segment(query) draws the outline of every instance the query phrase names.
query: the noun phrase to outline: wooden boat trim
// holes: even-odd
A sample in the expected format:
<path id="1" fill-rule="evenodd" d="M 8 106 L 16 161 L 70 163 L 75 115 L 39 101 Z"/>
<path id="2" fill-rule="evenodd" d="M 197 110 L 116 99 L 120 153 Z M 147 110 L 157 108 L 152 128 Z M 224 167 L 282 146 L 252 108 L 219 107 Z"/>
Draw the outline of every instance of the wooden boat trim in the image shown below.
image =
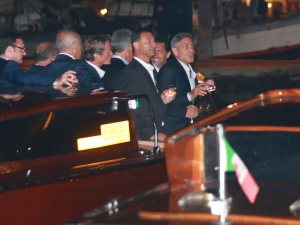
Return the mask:
<path id="1" fill-rule="evenodd" d="M 232 117 L 240 113 L 252 108 L 257 107 L 263 107 L 267 105 L 287 103 L 295 103 L 300 102 L 300 89 L 277 89 L 279 90 L 274 90 L 266 92 L 267 93 L 262 93 L 251 99 L 244 102 L 237 102 L 229 105 L 220 111 L 199 121 L 194 124 L 179 131 L 174 135 L 171 134 L 166 140 L 168 141 L 172 141 L 178 137 L 183 136 L 187 133 L 191 133 L 192 128 L 199 129 L 199 127 L 203 127 L 214 124 Z"/>
<path id="2" fill-rule="evenodd" d="M 231 132 L 269 132 L 293 132 L 297 133 L 300 132 L 300 127 L 281 126 L 229 126 L 225 127 L 225 130 Z"/>
<path id="3" fill-rule="evenodd" d="M 208 213 L 189 213 L 167 212 L 163 212 L 143 211 L 139 211 L 138 215 L 142 219 L 146 220 L 163 221 L 175 221 L 173 220 L 182 221 L 205 222 L 214 222 L 218 221 L 218 216 L 213 215 Z M 300 225 L 300 220 L 294 219 L 263 216 L 244 215 L 238 214 L 228 214 L 228 220 L 234 223 L 245 224 L 269 225 L 282 225 L 282 224 L 289 225 Z"/>
<path id="4" fill-rule="evenodd" d="M 127 95 L 123 92 L 117 92 L 111 93 L 104 91 L 100 94 L 89 95 L 91 96 L 68 97 L 59 99 L 59 98 L 47 101 L 43 103 L 38 103 L 38 107 L 34 105 L 21 107 L 15 107 L 12 109 L 10 108 L 6 110 L 4 108 L 0 114 L 0 121 L 11 119 L 28 116 L 34 114 L 47 112 L 57 110 L 73 108 L 99 104 L 104 103 L 111 101 L 115 98 Z"/>
<path id="5" fill-rule="evenodd" d="M 164 159 L 163 155 L 159 155 L 134 157 L 128 155 L 128 158 L 122 157 L 109 160 L 103 160 L 87 162 L 82 162 L 78 161 L 71 164 L 67 162 L 63 163 L 66 166 L 60 166 L 59 161 L 48 163 L 42 167 L 35 165 L 29 167 L 30 163 L 26 165 L 22 164 L 14 163 L 14 165 L 1 165 L 1 176 L 10 176 L 10 174 L 18 173 L 19 175 L 17 180 L 11 179 L 8 180 L 4 178 L 0 180 L 0 193 L 4 191 L 22 188 L 27 187 L 55 182 L 72 179 L 76 179 L 81 177 L 98 174 L 102 174 L 113 171 L 119 171 L 125 169 L 134 168 L 149 165 L 160 164 L 164 164 Z M 34 173 L 33 177 L 31 173 Z"/>

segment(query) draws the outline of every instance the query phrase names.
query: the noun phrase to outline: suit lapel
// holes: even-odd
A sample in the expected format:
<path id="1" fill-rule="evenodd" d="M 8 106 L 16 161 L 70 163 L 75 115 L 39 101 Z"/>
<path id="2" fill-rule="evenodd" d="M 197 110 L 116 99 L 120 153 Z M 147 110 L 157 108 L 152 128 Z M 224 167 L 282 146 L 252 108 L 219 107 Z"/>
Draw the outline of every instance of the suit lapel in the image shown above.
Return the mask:
<path id="1" fill-rule="evenodd" d="M 174 59 L 174 63 L 176 67 L 177 66 L 180 72 L 180 78 L 183 82 L 187 89 L 191 91 L 191 88 L 190 83 L 185 70 L 184 69 L 177 59 Z"/>
<path id="2" fill-rule="evenodd" d="M 158 91 L 157 89 L 153 82 L 152 78 L 151 78 L 149 73 L 147 69 L 146 71 L 146 67 L 145 69 L 144 66 L 140 64 L 137 60 L 133 59 L 134 63 L 136 63 L 141 70 L 142 72 L 143 70 L 143 75 L 145 78 L 146 80 L 147 78 L 147 82 L 152 84 L 151 87 L 152 85 L 154 89 L 157 93 Z"/>

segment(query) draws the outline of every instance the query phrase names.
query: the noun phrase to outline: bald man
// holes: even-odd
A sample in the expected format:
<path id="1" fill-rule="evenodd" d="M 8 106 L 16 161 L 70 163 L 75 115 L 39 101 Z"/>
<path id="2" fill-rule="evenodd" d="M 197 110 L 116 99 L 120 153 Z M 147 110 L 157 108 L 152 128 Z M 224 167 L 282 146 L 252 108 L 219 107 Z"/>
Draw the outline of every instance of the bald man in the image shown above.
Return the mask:
<path id="1" fill-rule="evenodd" d="M 30 68 L 27 73 L 32 74 L 43 73 L 47 65 L 54 61 L 57 55 L 57 52 L 54 44 L 50 42 L 42 42 L 38 44 L 35 50 L 35 57 L 36 63 L 30 67 Z"/>
<path id="2" fill-rule="evenodd" d="M 54 78 L 56 78 L 65 72 L 69 70 L 74 70 L 76 64 L 76 60 L 81 58 L 82 46 L 81 39 L 79 34 L 73 31 L 67 30 L 62 30 L 57 33 L 56 39 L 55 46 L 58 52 L 58 54 L 53 62 L 48 65 L 43 74 L 39 74 L 39 75 L 44 76 L 48 76 Z"/>

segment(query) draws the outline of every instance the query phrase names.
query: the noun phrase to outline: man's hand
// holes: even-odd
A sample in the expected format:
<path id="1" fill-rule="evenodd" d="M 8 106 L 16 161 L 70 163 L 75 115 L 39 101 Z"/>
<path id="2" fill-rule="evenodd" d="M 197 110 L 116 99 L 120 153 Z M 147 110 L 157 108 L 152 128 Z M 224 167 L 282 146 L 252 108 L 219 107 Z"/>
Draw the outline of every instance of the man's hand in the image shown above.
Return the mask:
<path id="1" fill-rule="evenodd" d="M 54 88 L 62 87 L 65 86 L 70 88 L 76 86 L 78 84 L 78 80 L 75 74 L 76 74 L 76 72 L 71 70 L 66 72 L 56 79 L 53 83 Z"/>
<path id="2" fill-rule="evenodd" d="M 164 103 L 164 104 L 168 104 L 174 100 L 176 96 L 176 88 L 174 87 L 175 88 L 170 88 L 163 91 L 161 95 L 161 98 Z"/>
<path id="3" fill-rule="evenodd" d="M 205 83 L 201 83 L 197 85 L 190 93 L 190 94 L 192 98 L 196 98 L 198 96 L 205 96 L 207 93 L 207 85 L 206 87 Z"/>
<path id="4" fill-rule="evenodd" d="M 186 117 L 191 119 L 196 118 L 199 114 L 197 107 L 193 105 L 188 105 L 187 108 Z"/>
<path id="5" fill-rule="evenodd" d="M 205 85 L 207 89 L 208 92 L 212 92 L 216 90 L 216 88 L 215 81 L 211 79 L 209 79 L 205 81 Z"/>
<path id="6" fill-rule="evenodd" d="M 0 94 L 0 98 L 3 98 L 10 101 L 17 101 L 21 100 L 24 96 L 24 95 L 20 93 L 15 93 L 17 94 Z"/>
<path id="7" fill-rule="evenodd" d="M 59 91 L 67 96 L 71 96 L 70 97 L 75 95 L 78 90 L 76 86 L 69 87 L 59 86 L 54 86 L 54 89 L 59 90 Z"/>

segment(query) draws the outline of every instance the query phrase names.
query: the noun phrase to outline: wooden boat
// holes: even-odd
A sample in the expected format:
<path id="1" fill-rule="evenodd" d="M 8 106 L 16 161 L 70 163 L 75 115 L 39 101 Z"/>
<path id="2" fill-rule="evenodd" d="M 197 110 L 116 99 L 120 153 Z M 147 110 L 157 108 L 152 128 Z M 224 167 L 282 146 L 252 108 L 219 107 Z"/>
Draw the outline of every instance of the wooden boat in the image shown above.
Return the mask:
<path id="1" fill-rule="evenodd" d="M 299 17 L 293 17 L 289 18 L 265 23 L 248 25 L 238 28 L 229 28 L 225 36 L 224 35 L 223 31 L 217 31 L 214 33 L 213 44 L 213 57 L 217 59 L 290 59 L 295 59 L 299 58 L 299 48 L 300 44 L 298 40 L 299 35 L 300 19 Z"/>
<path id="2" fill-rule="evenodd" d="M 281 224 L 296 225 L 300 224 L 299 216 L 300 208 L 299 200 L 300 188 L 299 165 L 300 124 L 299 117 L 300 89 L 287 89 L 267 92 L 245 102 L 232 104 L 220 111 L 204 119 L 169 136 L 166 142 L 165 152 L 168 175 L 168 182 L 160 185 L 129 198 L 121 199 L 114 199 L 103 206 L 87 212 L 80 217 L 71 219 L 64 224 L 68 225 L 124 224 L 183 224 L 195 225 L 210 224 L 264 224 L 268 225 Z M 260 186 L 260 191 L 254 204 L 250 204 L 242 192 L 237 180 L 233 174 L 227 174 L 226 184 L 227 188 L 227 196 L 231 197 L 228 219 L 222 222 L 217 214 L 212 212 L 212 202 L 219 198 L 219 181 L 217 168 L 219 160 L 216 153 L 220 144 L 215 134 L 215 125 L 222 123 L 225 129 L 225 136 L 250 170 Z"/>
<path id="3" fill-rule="evenodd" d="M 1 135 L 0 152 L 0 208 L 1 212 L 0 223 L 9 225 L 20 224 L 39 224 L 48 225 L 61 224 L 68 219 L 100 205 L 116 195 L 129 196 L 133 194 L 152 187 L 167 180 L 163 154 L 155 154 L 138 146 L 133 123 L 129 114 L 128 105 L 123 92 L 103 92 L 98 94 L 83 96 L 68 97 L 64 95 L 54 98 L 48 94 L 29 92 L 5 92 L 0 94 L 0 131 Z"/>

